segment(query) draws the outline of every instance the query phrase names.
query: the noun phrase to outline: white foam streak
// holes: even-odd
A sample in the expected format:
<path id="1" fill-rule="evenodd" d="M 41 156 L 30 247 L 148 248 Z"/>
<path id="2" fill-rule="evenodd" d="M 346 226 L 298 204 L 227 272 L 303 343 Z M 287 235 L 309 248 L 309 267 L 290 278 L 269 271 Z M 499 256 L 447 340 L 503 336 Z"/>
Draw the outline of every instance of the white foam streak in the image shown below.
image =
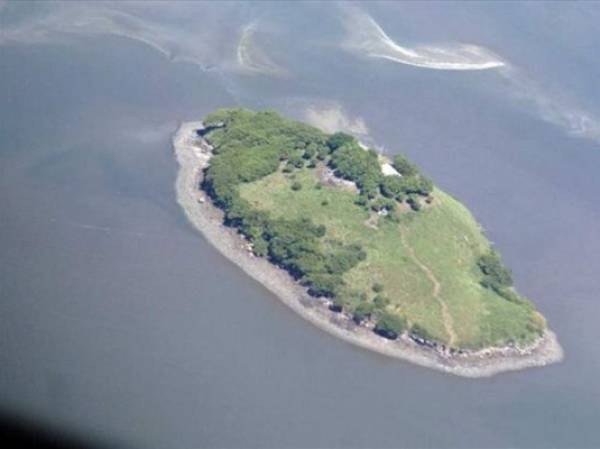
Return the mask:
<path id="1" fill-rule="evenodd" d="M 242 70 L 251 73 L 261 74 L 281 77 L 289 74 L 286 70 L 271 60 L 265 52 L 260 48 L 256 42 L 255 35 L 257 30 L 257 26 L 256 22 L 252 22 L 243 28 L 237 48 L 237 60 L 239 65 Z"/>
<path id="2" fill-rule="evenodd" d="M 218 59 L 218 49 L 215 49 L 208 29 L 204 30 L 187 31 L 181 28 L 168 27 L 149 19 L 108 7 L 87 5 L 75 6 L 71 4 L 66 7 L 57 5 L 42 16 L 34 16 L 25 21 L 4 29 L 0 31 L 0 44 L 12 43 L 29 44 L 64 43 L 72 42 L 74 36 L 114 35 L 132 39 L 154 48 L 172 61 L 187 61 L 198 65 L 203 69 L 208 69 Z"/>
<path id="3" fill-rule="evenodd" d="M 549 123 L 562 128 L 571 136 L 589 139 L 600 143 L 600 119 L 593 114 L 582 109 L 564 95 L 558 95 L 549 91 L 517 68 L 513 66 L 507 66 L 498 72 L 508 83 L 509 91 L 515 100 L 520 103 L 532 114 Z"/>
<path id="4" fill-rule="evenodd" d="M 343 21 L 347 34 L 343 46 L 348 50 L 369 57 L 381 58 L 404 64 L 425 68 L 441 70 L 481 70 L 497 68 L 505 65 L 504 61 L 487 49 L 475 45 L 461 44 L 438 46 L 420 46 L 412 48 L 402 47 L 392 40 L 372 17 L 358 8 L 351 7 L 344 9 Z"/>
<path id="5" fill-rule="evenodd" d="M 545 121 L 565 129 L 570 135 L 600 142 L 600 121 L 597 117 L 577 106 L 564 95 L 558 95 L 549 91 L 539 83 L 526 76 L 523 71 L 483 47 L 468 44 L 433 46 L 402 47 L 392 40 L 372 17 L 365 12 L 355 7 L 343 8 L 343 23 L 346 29 L 346 38 L 342 45 L 346 49 L 363 56 L 387 59 L 398 63 L 430 69 L 443 70 L 477 70 L 494 69 L 507 82 L 510 95 L 528 111 Z"/>

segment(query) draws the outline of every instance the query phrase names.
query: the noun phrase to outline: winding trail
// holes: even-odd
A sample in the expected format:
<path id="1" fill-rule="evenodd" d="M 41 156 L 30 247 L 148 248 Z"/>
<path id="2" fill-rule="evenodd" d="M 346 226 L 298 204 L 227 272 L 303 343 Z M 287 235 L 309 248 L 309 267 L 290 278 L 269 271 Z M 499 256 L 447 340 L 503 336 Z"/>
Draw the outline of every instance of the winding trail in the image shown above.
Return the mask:
<path id="1" fill-rule="evenodd" d="M 406 240 L 405 231 L 401 229 L 400 233 L 402 245 L 407 249 L 410 256 L 416 264 L 426 275 L 432 284 L 433 288 L 432 294 L 441 307 L 443 322 L 445 329 L 449 337 L 448 347 L 453 347 L 457 339 L 454 329 L 454 325 L 452 316 L 449 311 L 447 305 L 440 294 L 441 290 L 441 285 L 429 267 L 420 261 L 416 255 L 414 249 L 410 246 Z"/>

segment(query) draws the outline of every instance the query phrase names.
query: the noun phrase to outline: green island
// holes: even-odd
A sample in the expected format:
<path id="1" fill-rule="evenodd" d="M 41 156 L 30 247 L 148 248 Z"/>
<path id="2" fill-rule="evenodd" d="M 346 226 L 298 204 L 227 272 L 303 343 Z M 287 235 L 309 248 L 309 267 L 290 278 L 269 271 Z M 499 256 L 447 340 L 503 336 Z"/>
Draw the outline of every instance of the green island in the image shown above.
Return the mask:
<path id="1" fill-rule="evenodd" d="M 222 210 L 222 228 L 234 230 L 246 243 L 246 252 L 257 260 L 268 260 L 271 265 L 283 270 L 331 315 L 342 316 L 356 328 L 365 329 L 381 341 L 402 340 L 448 358 L 501 348 L 518 348 L 520 355 L 529 354 L 523 348 L 534 347 L 550 333 L 546 321 L 530 301 L 514 290 L 512 276 L 467 208 L 449 194 L 436 187 L 419 169 L 401 154 L 389 160 L 345 133 L 327 134 L 314 127 L 285 118 L 273 111 L 255 112 L 244 109 L 221 109 L 207 116 L 193 137 L 210 149 L 210 159 L 202 166 L 197 181 L 211 206 Z M 541 365 L 558 360 L 563 356 L 558 343 L 553 340 L 553 354 L 528 365 L 523 362 L 519 367 Z"/>

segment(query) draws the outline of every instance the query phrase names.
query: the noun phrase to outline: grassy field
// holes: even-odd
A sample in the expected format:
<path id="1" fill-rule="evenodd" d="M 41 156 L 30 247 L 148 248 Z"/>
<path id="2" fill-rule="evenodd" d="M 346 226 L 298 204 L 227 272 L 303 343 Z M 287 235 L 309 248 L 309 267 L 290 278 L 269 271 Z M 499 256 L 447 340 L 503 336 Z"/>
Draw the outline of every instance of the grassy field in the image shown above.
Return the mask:
<path id="1" fill-rule="evenodd" d="M 324 224 L 327 230 L 322 245 L 329 245 L 338 240 L 346 244 L 360 243 L 368 258 L 343 275 L 348 286 L 365 294 L 369 302 L 376 296 L 371 287 L 378 282 L 383 286 L 383 295 L 390 300 L 387 311 L 400 313 L 412 324 L 417 323 L 439 341 L 451 347 L 475 349 L 491 345 L 501 345 L 509 341 L 524 342 L 536 337 L 531 326 L 542 319 L 529 302 L 518 303 L 509 301 L 480 285 L 481 273 L 477 265 L 478 257 L 489 249 L 489 245 L 473 217 L 463 205 L 439 189 L 433 191 L 434 203 L 418 212 L 404 210 L 396 222 L 368 211 L 355 204 L 356 193 L 320 183 L 315 169 L 304 168 L 289 174 L 278 171 L 251 183 L 240 184 L 240 196 L 257 209 L 268 211 L 273 217 L 298 218 L 309 216 L 315 224 Z M 291 189 L 293 183 L 298 183 L 302 188 Z"/>

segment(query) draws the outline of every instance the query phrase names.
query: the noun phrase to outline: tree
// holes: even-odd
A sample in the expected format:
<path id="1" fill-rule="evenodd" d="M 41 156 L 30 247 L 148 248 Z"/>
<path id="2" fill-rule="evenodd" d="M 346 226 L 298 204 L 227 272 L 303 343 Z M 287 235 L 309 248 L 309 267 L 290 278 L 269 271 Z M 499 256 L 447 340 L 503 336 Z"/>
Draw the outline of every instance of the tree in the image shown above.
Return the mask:
<path id="1" fill-rule="evenodd" d="M 417 323 L 416 323 L 412 325 L 410 332 L 410 336 L 414 339 L 418 341 L 420 340 L 421 341 L 430 342 L 434 340 L 431 334 L 422 326 Z"/>
<path id="2" fill-rule="evenodd" d="M 342 312 L 345 307 L 347 306 L 347 302 L 344 297 L 340 295 L 336 295 L 333 299 L 333 300 L 329 308 L 332 311 L 338 313 Z"/>
<path id="3" fill-rule="evenodd" d="M 258 237 L 252 241 L 252 249 L 254 254 L 260 257 L 263 257 L 267 255 L 268 251 L 268 244 L 262 237 Z"/>
<path id="4" fill-rule="evenodd" d="M 478 265 L 484 275 L 488 277 L 488 282 L 491 284 L 496 283 L 501 286 L 507 287 L 512 285 L 513 283 L 512 275 L 509 269 L 504 266 L 499 254 L 495 250 L 491 250 L 480 257 L 478 261 Z"/>
<path id="5" fill-rule="evenodd" d="M 377 282 L 373 284 L 372 287 L 373 292 L 378 293 L 379 293 L 383 292 L 384 288 L 383 284 Z"/>
<path id="6" fill-rule="evenodd" d="M 375 306 L 379 309 L 383 309 L 388 305 L 390 304 L 390 300 L 386 297 L 380 294 L 378 294 L 374 297 L 373 301 Z"/>
<path id="7" fill-rule="evenodd" d="M 380 197 L 376 199 L 371 203 L 371 208 L 372 210 L 377 212 L 385 210 L 388 211 L 392 211 L 394 210 L 396 206 L 396 202 L 393 200 L 387 198 L 381 197 Z"/>
<path id="8" fill-rule="evenodd" d="M 326 142 L 331 151 L 334 151 L 343 146 L 347 144 L 355 142 L 355 138 L 350 135 L 346 134 L 342 132 L 337 132 L 329 137 Z"/>
<path id="9" fill-rule="evenodd" d="M 383 313 L 377 322 L 375 327 L 374 332 L 383 337 L 393 340 L 395 339 L 405 331 L 407 325 L 406 320 L 404 317 L 395 314 L 387 313 Z"/>
<path id="10" fill-rule="evenodd" d="M 296 168 L 302 168 L 304 165 L 305 161 L 301 154 L 300 154 L 296 152 L 289 157 L 289 163 L 295 167 Z"/>
<path id="11" fill-rule="evenodd" d="M 345 246 L 341 245 L 326 256 L 325 263 L 326 270 L 330 273 L 335 274 L 341 274 L 355 267 L 357 264 L 366 259 L 366 253 L 360 245 L 354 244 Z"/>
<path id="12" fill-rule="evenodd" d="M 400 202 L 403 201 L 404 197 L 416 194 L 423 196 L 428 196 L 433 189 L 433 183 L 427 178 L 421 175 L 407 175 L 405 176 L 387 176 L 383 177 L 380 187 L 383 195 L 389 198 L 393 198 Z"/>
<path id="13" fill-rule="evenodd" d="M 368 195 L 361 194 L 357 196 L 354 202 L 354 204 L 358 205 L 359 206 L 365 206 L 368 204 L 369 200 L 370 199 L 366 196 Z"/>
<path id="14" fill-rule="evenodd" d="M 362 194 L 367 195 L 367 197 L 372 198 L 379 194 L 379 186 L 383 177 L 379 163 L 376 154 L 362 149 L 355 143 L 345 145 L 333 153 L 329 164 L 335 171 L 337 176 L 353 181 L 359 188 Z"/>
<path id="15" fill-rule="evenodd" d="M 354 310 L 353 315 L 353 319 L 356 324 L 360 324 L 365 320 L 371 317 L 372 313 L 376 310 L 372 303 L 364 302 L 360 302 Z"/>
<path id="16" fill-rule="evenodd" d="M 402 177 L 398 176 L 384 176 L 380 185 L 381 189 L 381 193 L 386 197 L 395 199 L 400 202 L 404 201 L 405 191 L 405 183 Z"/>
<path id="17" fill-rule="evenodd" d="M 344 283 L 341 276 L 328 274 L 316 273 L 309 273 L 304 280 L 304 284 L 309 286 L 308 292 L 311 296 L 320 297 L 334 297 L 337 291 L 342 287 Z"/>
<path id="18" fill-rule="evenodd" d="M 398 154 L 399 155 L 394 156 L 393 163 L 394 168 L 403 176 L 414 176 L 418 174 L 418 170 L 414 164 L 413 164 L 406 158 L 402 155 Z"/>
<path id="19" fill-rule="evenodd" d="M 421 209 L 421 205 L 419 202 L 418 198 L 413 194 L 410 194 L 407 199 L 407 203 L 410 205 L 411 209 L 415 211 L 419 211 Z"/>

